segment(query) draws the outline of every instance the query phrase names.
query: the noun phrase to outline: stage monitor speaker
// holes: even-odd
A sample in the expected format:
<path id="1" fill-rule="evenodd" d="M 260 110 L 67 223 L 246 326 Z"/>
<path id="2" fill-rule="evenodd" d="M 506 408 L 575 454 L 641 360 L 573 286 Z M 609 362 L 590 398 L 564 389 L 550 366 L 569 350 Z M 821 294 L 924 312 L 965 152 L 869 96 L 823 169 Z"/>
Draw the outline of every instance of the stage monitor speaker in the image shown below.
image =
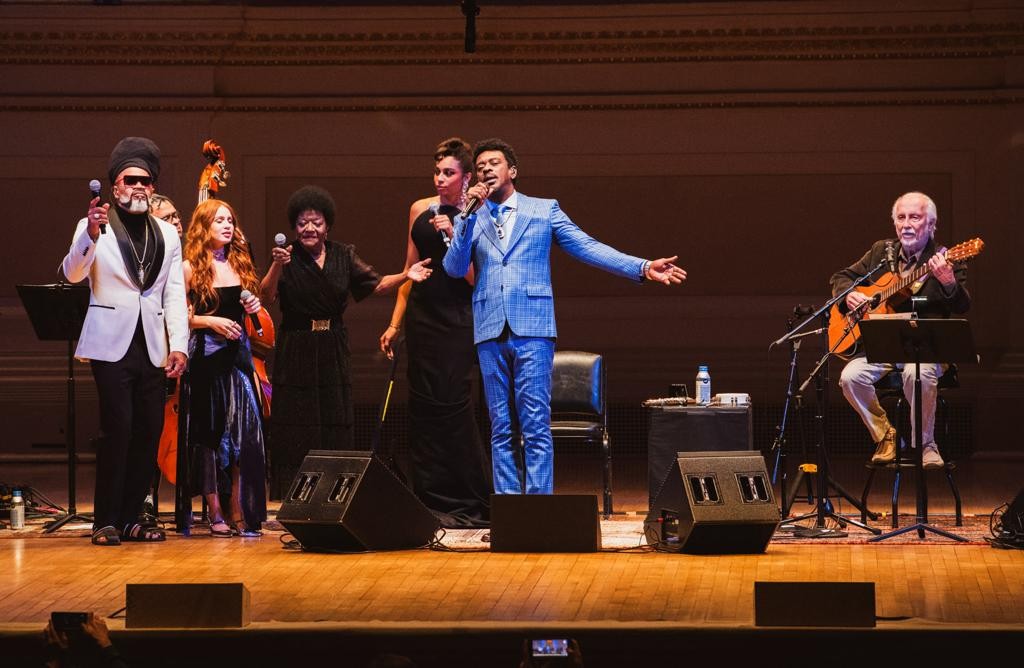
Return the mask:
<path id="1" fill-rule="evenodd" d="M 305 549 L 315 551 L 352 552 L 417 548 L 431 543 L 439 526 L 437 519 L 394 474 L 377 459 L 365 451 L 333 451 L 311 450 L 305 458 L 277 515 L 277 519 Z"/>
<path id="2" fill-rule="evenodd" d="M 176 583 L 172 584 L 126 584 L 126 609 L 125 628 L 212 628 L 243 627 L 249 624 L 250 593 L 243 583 Z"/>
<path id="3" fill-rule="evenodd" d="M 597 496 L 592 494 L 572 495 L 491 495 L 491 552 L 561 552 L 570 553 L 599 551 L 601 544 L 601 535 Z"/>
<path id="4" fill-rule="evenodd" d="M 747 451 L 725 452 L 704 452 L 680 452 L 671 466 L 645 521 L 645 535 L 648 543 L 660 550 L 696 554 L 738 554 L 763 552 L 781 520 L 762 455 Z"/>
<path id="5" fill-rule="evenodd" d="M 875 584 L 871 582 L 771 582 L 755 581 L 754 595 L 755 617 L 755 626 L 861 627 L 874 627 L 876 623 L 875 600 Z"/>

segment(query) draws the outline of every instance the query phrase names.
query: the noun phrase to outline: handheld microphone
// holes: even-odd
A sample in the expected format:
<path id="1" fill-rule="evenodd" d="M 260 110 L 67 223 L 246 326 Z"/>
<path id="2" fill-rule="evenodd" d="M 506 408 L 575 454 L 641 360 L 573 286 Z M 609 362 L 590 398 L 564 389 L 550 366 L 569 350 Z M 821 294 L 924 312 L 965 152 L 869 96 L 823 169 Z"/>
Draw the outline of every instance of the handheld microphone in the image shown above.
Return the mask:
<path id="1" fill-rule="evenodd" d="M 463 219 L 478 209 L 482 202 L 481 198 L 475 197 L 470 197 L 467 201 L 464 207 L 460 213 Z M 487 196 L 489 196 L 494 188 L 494 183 L 487 183 L 489 189 Z"/>
<path id="2" fill-rule="evenodd" d="M 287 238 L 285 234 L 281 233 L 277 233 L 274 238 L 274 243 L 275 241 L 276 246 L 281 247 L 287 244 Z"/>
<path id="3" fill-rule="evenodd" d="M 101 184 L 99 180 L 94 179 L 89 181 L 89 187 L 91 194 L 91 199 L 95 199 L 100 197 L 101 191 Z M 106 224 L 101 224 L 100 226 L 101 234 L 106 234 Z"/>
<path id="4" fill-rule="evenodd" d="M 450 248 L 451 244 L 451 241 L 447 234 L 442 230 L 438 230 L 442 240 L 446 247 L 446 248 Z M 432 214 L 432 216 L 437 216 L 440 207 L 440 203 L 431 203 L 428 207 Z"/>
<path id="5" fill-rule="evenodd" d="M 248 315 L 254 330 L 259 337 L 264 336 L 264 331 L 256 313 L 249 313 Z M 249 290 L 243 289 L 240 293 L 240 298 L 243 302 L 249 300 L 253 295 Z M 277 236 L 283 236 L 282 234 Z"/>
<path id="6" fill-rule="evenodd" d="M 896 275 L 896 262 L 895 257 L 894 246 L 891 241 L 886 241 L 886 260 L 889 268 L 889 272 Z"/>

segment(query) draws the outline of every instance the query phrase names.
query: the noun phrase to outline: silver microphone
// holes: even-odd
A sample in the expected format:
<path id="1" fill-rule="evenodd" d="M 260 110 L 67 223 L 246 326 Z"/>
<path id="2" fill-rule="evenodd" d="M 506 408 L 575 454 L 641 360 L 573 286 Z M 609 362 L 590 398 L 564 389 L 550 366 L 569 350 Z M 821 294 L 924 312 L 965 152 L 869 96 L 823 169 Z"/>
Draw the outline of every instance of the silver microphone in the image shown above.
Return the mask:
<path id="1" fill-rule="evenodd" d="M 446 247 L 446 248 L 450 248 L 451 244 L 451 241 L 447 234 L 442 230 L 438 230 L 442 240 Z M 432 214 L 432 217 L 437 216 L 439 211 L 440 205 L 439 203 L 431 203 L 428 207 Z"/>
<path id="2" fill-rule="evenodd" d="M 886 244 L 886 260 L 889 268 L 889 272 L 896 275 L 896 262 L 895 257 L 894 246 L 892 242 L 888 241 Z"/>
<path id="3" fill-rule="evenodd" d="M 287 242 L 287 238 L 285 234 L 281 233 L 277 233 L 274 238 L 274 243 L 275 241 L 276 246 L 280 247 L 284 246 Z"/>
<path id="4" fill-rule="evenodd" d="M 254 330 L 259 337 L 263 336 L 264 332 L 258 317 L 257 313 L 249 313 L 248 315 L 253 326 Z M 253 295 L 249 290 L 243 289 L 240 293 L 240 298 L 242 302 L 249 300 Z"/>

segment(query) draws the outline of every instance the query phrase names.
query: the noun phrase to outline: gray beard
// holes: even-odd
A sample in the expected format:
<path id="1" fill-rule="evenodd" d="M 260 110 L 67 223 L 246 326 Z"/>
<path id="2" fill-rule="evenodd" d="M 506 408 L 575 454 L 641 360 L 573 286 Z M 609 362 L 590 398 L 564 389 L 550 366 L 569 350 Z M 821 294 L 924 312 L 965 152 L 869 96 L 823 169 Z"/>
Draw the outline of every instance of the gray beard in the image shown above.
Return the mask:
<path id="1" fill-rule="evenodd" d="M 149 207 L 148 198 L 136 198 L 129 194 L 128 197 L 119 197 L 118 200 L 120 207 L 130 213 L 140 214 L 149 212 Z"/>

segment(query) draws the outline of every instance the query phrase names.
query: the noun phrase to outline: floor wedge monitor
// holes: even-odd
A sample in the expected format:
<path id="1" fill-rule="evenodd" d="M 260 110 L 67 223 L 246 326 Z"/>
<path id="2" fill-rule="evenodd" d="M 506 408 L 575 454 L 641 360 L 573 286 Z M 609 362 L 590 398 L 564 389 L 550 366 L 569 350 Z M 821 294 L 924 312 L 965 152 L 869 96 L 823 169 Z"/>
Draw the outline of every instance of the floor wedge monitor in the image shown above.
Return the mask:
<path id="1" fill-rule="evenodd" d="M 377 459 L 363 451 L 332 451 L 312 450 L 305 458 L 277 515 L 278 520 L 306 550 L 352 552 L 417 548 L 431 543 L 439 526 L 435 517 L 393 473 Z"/>
<path id="2" fill-rule="evenodd" d="M 646 541 L 660 550 L 696 554 L 738 554 L 764 552 L 781 519 L 762 455 L 751 451 L 680 452 L 671 466 L 645 521 Z"/>

